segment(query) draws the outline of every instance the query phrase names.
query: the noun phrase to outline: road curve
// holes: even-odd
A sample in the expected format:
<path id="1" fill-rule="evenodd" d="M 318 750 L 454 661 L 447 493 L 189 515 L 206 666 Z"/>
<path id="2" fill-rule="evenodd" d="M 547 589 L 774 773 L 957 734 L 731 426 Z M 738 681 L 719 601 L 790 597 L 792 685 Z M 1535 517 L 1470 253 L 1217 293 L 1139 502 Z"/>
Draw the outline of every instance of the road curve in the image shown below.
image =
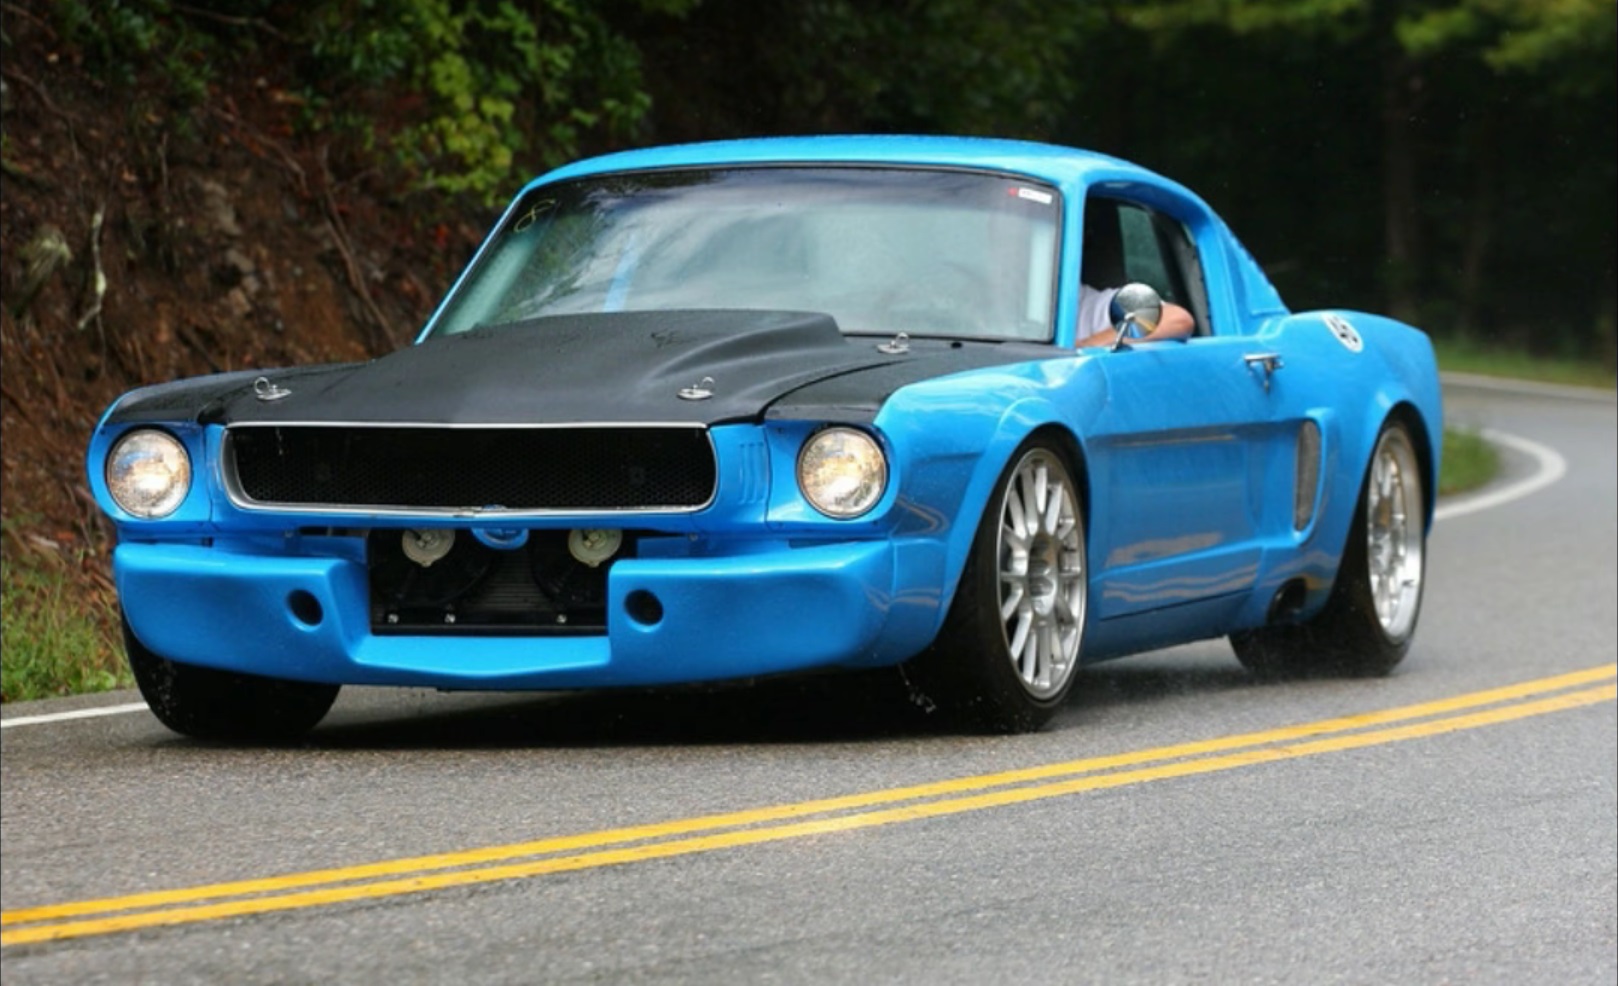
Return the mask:
<path id="1" fill-rule="evenodd" d="M 256 750 L 197 744 L 169 735 L 125 693 L 5 707 L 0 770 L 0 961 L 6 983 L 603 982 L 1310 982 L 1612 983 L 1618 976 L 1618 715 L 1615 711 L 1618 428 L 1611 394 L 1446 381 L 1450 422 L 1487 431 L 1503 447 L 1505 474 L 1489 490 L 1444 504 L 1429 550 L 1429 592 L 1413 654 L 1390 679 L 1257 684 L 1216 641 L 1085 669 L 1073 703 L 1048 731 L 1029 737 L 959 737 L 893 715 L 886 697 L 840 679 L 650 693 L 517 697 L 348 689 L 327 722 L 300 748 Z"/>

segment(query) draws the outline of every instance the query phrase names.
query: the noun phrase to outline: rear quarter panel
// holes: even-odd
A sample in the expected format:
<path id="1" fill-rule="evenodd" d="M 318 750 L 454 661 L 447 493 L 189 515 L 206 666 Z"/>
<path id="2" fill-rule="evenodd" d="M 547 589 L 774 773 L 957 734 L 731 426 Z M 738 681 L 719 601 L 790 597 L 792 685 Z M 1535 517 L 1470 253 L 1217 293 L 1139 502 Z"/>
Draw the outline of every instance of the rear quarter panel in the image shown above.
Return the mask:
<path id="1" fill-rule="evenodd" d="M 1421 458 L 1425 485 L 1424 522 L 1431 526 L 1440 460 L 1443 414 L 1436 364 L 1429 338 L 1419 330 L 1389 318 L 1359 312 L 1337 310 L 1300 313 L 1266 320 L 1253 336 L 1254 348 L 1282 353 L 1285 365 L 1274 374 L 1273 391 L 1277 414 L 1287 421 L 1315 420 L 1322 432 L 1322 474 L 1315 520 L 1297 541 L 1284 534 L 1274 536 L 1266 556 L 1265 575 L 1241 624 L 1252 627 L 1264 623 L 1270 597 L 1289 579 L 1301 577 L 1311 586 L 1305 616 L 1322 606 L 1337 575 L 1374 446 L 1383 428 L 1395 415 L 1409 427 Z M 1271 483 L 1290 487 L 1284 463 Z"/>

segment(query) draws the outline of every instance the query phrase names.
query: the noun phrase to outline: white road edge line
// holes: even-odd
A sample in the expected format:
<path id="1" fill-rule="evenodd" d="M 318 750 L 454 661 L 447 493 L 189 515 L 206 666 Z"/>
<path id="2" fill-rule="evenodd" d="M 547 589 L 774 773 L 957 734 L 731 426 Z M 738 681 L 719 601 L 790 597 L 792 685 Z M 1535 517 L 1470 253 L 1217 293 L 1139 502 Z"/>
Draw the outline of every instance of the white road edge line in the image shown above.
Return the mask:
<path id="1" fill-rule="evenodd" d="M 139 702 L 40 715 L 16 717 L 0 720 L 0 728 L 6 728 L 112 715 L 147 710 L 148 706 L 143 702 Z"/>
<path id="2" fill-rule="evenodd" d="M 1507 487 L 1439 506 L 1434 513 L 1434 523 L 1482 510 L 1494 508 L 1530 495 L 1557 482 L 1565 475 L 1567 468 L 1565 459 L 1553 449 L 1517 436 L 1484 428 L 1479 434 L 1489 441 L 1526 454 L 1535 460 L 1537 469 L 1535 473 Z M 0 720 L 0 729 L 127 713 L 147 710 L 149 706 L 141 702 Z"/>
<path id="3" fill-rule="evenodd" d="M 1443 521 L 1475 512 L 1500 506 L 1535 493 L 1559 481 L 1567 472 L 1567 461 L 1554 449 L 1514 435 L 1486 428 L 1478 432 L 1485 440 L 1530 456 L 1535 462 L 1536 468 L 1534 472 L 1520 480 L 1504 487 L 1443 504 L 1434 511 L 1434 522 Z"/>
<path id="4" fill-rule="evenodd" d="M 1497 377 L 1453 371 L 1440 372 L 1441 382 L 1446 385 L 1453 385 L 1477 389 L 1534 396 L 1544 396 L 1586 401 L 1613 402 L 1618 399 L 1618 391 L 1594 387 L 1548 383 Z"/>

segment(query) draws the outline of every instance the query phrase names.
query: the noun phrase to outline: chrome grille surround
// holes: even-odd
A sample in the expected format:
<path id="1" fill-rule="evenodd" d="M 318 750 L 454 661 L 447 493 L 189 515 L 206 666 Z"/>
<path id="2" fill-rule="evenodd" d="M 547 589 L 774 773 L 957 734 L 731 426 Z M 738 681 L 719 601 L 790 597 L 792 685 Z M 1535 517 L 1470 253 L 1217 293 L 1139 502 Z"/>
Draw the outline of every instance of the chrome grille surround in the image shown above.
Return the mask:
<path id="1" fill-rule="evenodd" d="M 513 517 L 602 512 L 691 513 L 711 505 L 717 489 L 717 455 L 706 427 L 693 424 L 444 425 L 384 423 L 284 423 L 241 423 L 227 427 L 221 451 L 221 475 L 229 500 L 242 510 L 324 514 L 357 512 L 398 516 Z"/>

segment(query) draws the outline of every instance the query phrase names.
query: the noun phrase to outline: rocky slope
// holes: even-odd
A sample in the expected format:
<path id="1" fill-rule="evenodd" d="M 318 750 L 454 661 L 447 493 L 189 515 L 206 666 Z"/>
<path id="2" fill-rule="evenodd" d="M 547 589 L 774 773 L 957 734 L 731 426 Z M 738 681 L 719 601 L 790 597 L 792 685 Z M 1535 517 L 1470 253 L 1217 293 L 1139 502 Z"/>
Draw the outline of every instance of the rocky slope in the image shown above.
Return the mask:
<path id="1" fill-rule="evenodd" d="M 310 362 L 361 359 L 408 343 L 487 225 L 492 211 L 413 199 L 381 184 L 377 171 L 334 136 L 299 125 L 299 101 L 271 58 L 214 72 L 220 82 L 197 107 L 175 109 L 160 82 L 113 88 L 85 69 L 45 22 L 8 4 L 0 122 L 4 134 L 0 200 L 0 506 L 8 567 L 43 565 L 68 572 L 82 608 L 106 629 L 115 619 L 106 562 L 111 532 L 89 499 L 83 457 L 86 439 L 105 406 L 131 387 L 193 374 Z"/>

